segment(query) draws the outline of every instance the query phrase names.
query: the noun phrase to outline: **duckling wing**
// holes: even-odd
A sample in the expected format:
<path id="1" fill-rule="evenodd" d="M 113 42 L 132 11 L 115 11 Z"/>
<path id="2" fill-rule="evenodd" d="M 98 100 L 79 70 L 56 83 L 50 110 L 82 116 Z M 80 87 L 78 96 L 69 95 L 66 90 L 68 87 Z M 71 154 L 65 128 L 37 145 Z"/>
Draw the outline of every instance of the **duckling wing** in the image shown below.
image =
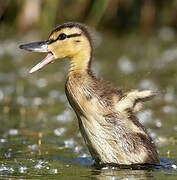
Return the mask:
<path id="1" fill-rule="evenodd" d="M 122 112 L 128 109 L 130 109 L 134 111 L 135 112 L 139 111 L 142 107 L 142 103 L 146 101 L 148 101 L 155 97 L 157 94 L 156 92 L 149 90 L 134 90 L 124 94 L 120 100 L 115 104 L 115 109 L 119 111 L 120 112 Z"/>

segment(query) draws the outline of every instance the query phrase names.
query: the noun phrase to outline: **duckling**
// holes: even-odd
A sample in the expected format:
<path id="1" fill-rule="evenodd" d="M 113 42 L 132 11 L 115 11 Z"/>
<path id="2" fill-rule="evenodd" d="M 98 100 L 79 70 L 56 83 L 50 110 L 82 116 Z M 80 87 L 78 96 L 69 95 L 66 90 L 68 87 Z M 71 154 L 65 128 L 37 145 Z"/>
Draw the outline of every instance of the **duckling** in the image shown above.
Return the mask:
<path id="1" fill-rule="evenodd" d="M 20 45 L 20 48 L 30 51 L 39 52 L 47 52 L 48 54 L 45 59 L 32 68 L 29 73 L 32 73 L 42 68 L 46 65 L 58 59 L 69 57 L 70 61 L 70 68 L 65 86 L 66 95 L 71 106 L 75 112 L 78 119 L 80 130 L 91 155 L 95 162 L 95 165 L 102 166 L 110 164 L 121 165 L 148 164 L 159 164 L 160 162 L 156 148 L 152 140 L 147 131 L 135 116 L 135 112 L 140 110 L 143 102 L 150 100 L 157 94 L 150 90 L 133 90 L 124 94 L 120 89 L 114 87 L 107 82 L 96 78 L 91 71 L 91 67 L 93 48 L 91 36 L 86 26 L 82 24 L 73 22 L 69 22 L 59 26 L 52 31 L 48 40 L 40 42 L 36 42 Z"/>

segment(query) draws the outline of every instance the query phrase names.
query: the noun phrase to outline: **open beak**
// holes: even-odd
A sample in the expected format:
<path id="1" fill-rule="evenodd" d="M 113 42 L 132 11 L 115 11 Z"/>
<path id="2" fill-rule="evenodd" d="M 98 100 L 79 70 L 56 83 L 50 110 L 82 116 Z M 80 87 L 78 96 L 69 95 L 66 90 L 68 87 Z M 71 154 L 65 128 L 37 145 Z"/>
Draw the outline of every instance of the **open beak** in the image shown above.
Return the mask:
<path id="1" fill-rule="evenodd" d="M 46 57 L 39 63 L 32 68 L 29 72 L 30 73 L 32 73 L 42 68 L 46 65 L 50 63 L 56 59 L 51 51 L 48 50 L 48 42 L 50 41 L 43 41 L 41 42 L 35 42 L 27 44 L 20 45 L 19 48 L 29 51 L 38 52 L 46 52 L 48 53 Z"/>

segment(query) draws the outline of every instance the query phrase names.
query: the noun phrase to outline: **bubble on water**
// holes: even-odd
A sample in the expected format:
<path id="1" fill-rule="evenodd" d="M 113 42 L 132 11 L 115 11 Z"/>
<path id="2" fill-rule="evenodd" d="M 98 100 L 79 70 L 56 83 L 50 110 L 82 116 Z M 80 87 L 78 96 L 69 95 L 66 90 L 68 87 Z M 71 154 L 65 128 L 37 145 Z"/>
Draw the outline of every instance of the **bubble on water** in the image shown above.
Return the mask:
<path id="1" fill-rule="evenodd" d="M 69 138 L 71 139 L 66 139 L 64 142 L 65 149 L 66 148 L 75 148 L 73 147 L 77 144 L 76 141 L 75 142 L 73 138 Z"/>
<path id="2" fill-rule="evenodd" d="M 132 59 L 127 58 L 129 57 L 123 56 L 121 57 L 120 57 L 117 63 L 118 66 L 121 71 L 127 74 L 130 73 L 132 73 L 135 69 L 134 65 L 131 60 Z"/>
<path id="3" fill-rule="evenodd" d="M 43 165 L 39 163 L 40 164 L 37 164 L 33 167 L 37 169 L 42 169 L 43 167 Z"/>
<path id="4" fill-rule="evenodd" d="M 34 145 L 29 145 L 28 148 L 32 151 L 37 151 L 38 149 L 38 145 L 36 144 L 32 144 Z"/>
<path id="5" fill-rule="evenodd" d="M 43 88 L 47 86 L 47 82 L 46 79 L 42 78 L 41 78 L 37 80 L 36 83 L 39 88 Z"/>
<path id="6" fill-rule="evenodd" d="M 151 131 L 153 130 L 148 128 L 147 130 L 151 138 L 155 141 L 157 140 L 157 134 L 153 131 Z M 153 144 L 153 141 L 152 142 Z"/>
<path id="7" fill-rule="evenodd" d="M 165 101 L 168 102 L 174 102 L 175 98 L 175 97 L 174 93 L 170 92 L 167 92 L 164 96 Z"/>
<path id="8" fill-rule="evenodd" d="M 19 104 L 23 106 L 28 106 L 28 100 L 23 96 L 18 96 L 16 100 L 18 104 Z"/>
<path id="9" fill-rule="evenodd" d="M 20 167 L 19 168 L 19 172 L 22 173 L 26 173 L 27 167 L 26 166 L 22 166 Z"/>
<path id="10" fill-rule="evenodd" d="M 166 114 L 171 113 L 175 113 L 176 112 L 176 108 L 173 106 L 171 106 L 167 105 L 163 107 L 163 112 L 168 113 Z"/>
<path id="11" fill-rule="evenodd" d="M 72 113 L 68 108 L 67 110 L 66 110 L 61 114 L 57 115 L 55 118 L 57 121 L 66 123 L 70 121 L 73 114 Z"/>
<path id="12" fill-rule="evenodd" d="M 118 180 L 116 176 L 112 177 L 112 179 L 110 180 Z M 117 170 L 119 168 L 115 167 L 111 167 L 112 170 Z M 123 178 L 123 180 L 132 180 L 129 178 Z M 133 180 L 135 178 L 131 179 Z"/>
<path id="13" fill-rule="evenodd" d="M 64 93 L 62 93 L 58 90 L 51 90 L 49 93 L 49 97 L 53 99 L 58 99 L 62 102 L 66 102 L 66 97 Z"/>
<path id="14" fill-rule="evenodd" d="M 3 163 L 0 167 L 0 171 L 7 171 L 8 169 Z"/>
<path id="15" fill-rule="evenodd" d="M 60 92 L 57 90 L 51 90 L 49 93 L 49 97 L 53 98 L 54 99 L 58 99 L 59 95 L 60 97 Z"/>
<path id="16" fill-rule="evenodd" d="M 66 128 L 62 127 L 60 128 L 58 128 L 54 130 L 54 134 L 57 136 L 63 136 L 66 131 Z"/>
<path id="17" fill-rule="evenodd" d="M 90 157 L 89 154 L 85 153 L 83 153 L 79 156 L 85 158 Z"/>
<path id="18" fill-rule="evenodd" d="M 2 139 L 4 138 L 0 139 L 0 143 L 4 143 L 7 142 L 7 139 Z"/>
<path id="19" fill-rule="evenodd" d="M 177 48 L 175 48 L 177 47 L 165 50 L 159 58 L 159 59 L 156 60 L 156 64 L 155 64 L 158 69 L 166 68 L 166 65 L 170 63 L 171 62 L 176 61 L 177 57 Z"/>
<path id="20" fill-rule="evenodd" d="M 109 169 L 109 167 L 103 167 L 100 169 L 105 170 Z"/>
<path id="21" fill-rule="evenodd" d="M 149 128 L 148 131 L 150 135 L 152 138 L 152 139 L 156 139 L 157 138 L 157 134 L 154 132 L 152 132 Z"/>
<path id="22" fill-rule="evenodd" d="M 153 115 L 152 110 L 144 110 L 146 111 L 139 112 L 137 115 L 138 118 L 141 123 L 147 123 L 152 121 L 152 113 Z"/>
<path id="23" fill-rule="evenodd" d="M 45 168 L 47 162 L 42 160 L 37 161 L 39 162 L 34 166 L 34 168 L 39 169 Z"/>
<path id="24" fill-rule="evenodd" d="M 58 169 L 50 169 L 49 173 L 52 174 L 58 174 Z"/>
<path id="25" fill-rule="evenodd" d="M 8 133 L 9 135 L 14 136 L 18 135 L 18 133 L 19 133 L 17 129 L 10 129 Z"/>
<path id="26" fill-rule="evenodd" d="M 43 103 L 43 99 L 39 97 L 35 97 L 33 100 L 33 104 L 37 106 L 41 105 Z"/>
<path id="27" fill-rule="evenodd" d="M 11 167 L 5 166 L 7 165 L 2 164 L 0 167 L 0 172 L 5 172 L 3 171 L 10 173 L 14 173 L 15 170 Z"/>
<path id="28" fill-rule="evenodd" d="M 82 146 L 77 145 L 77 146 L 74 147 L 74 152 L 78 153 L 82 150 Z"/>
<path id="29" fill-rule="evenodd" d="M 157 88 L 153 81 L 148 79 L 145 79 L 141 81 L 138 86 L 141 88 L 146 89 L 157 89 Z"/>
<path id="30" fill-rule="evenodd" d="M 174 169 L 177 169 L 177 165 L 175 164 L 174 164 L 170 166 Z"/>
<path id="31" fill-rule="evenodd" d="M 155 123 L 156 127 L 160 128 L 161 126 L 162 128 L 162 122 L 158 119 L 154 121 L 156 122 Z"/>
<path id="32" fill-rule="evenodd" d="M 6 154 L 5 152 L 5 157 L 7 158 L 11 158 L 13 154 L 11 152 L 7 152 Z"/>
<path id="33" fill-rule="evenodd" d="M 31 158 L 28 160 L 34 163 L 35 161 L 35 160 Z"/>

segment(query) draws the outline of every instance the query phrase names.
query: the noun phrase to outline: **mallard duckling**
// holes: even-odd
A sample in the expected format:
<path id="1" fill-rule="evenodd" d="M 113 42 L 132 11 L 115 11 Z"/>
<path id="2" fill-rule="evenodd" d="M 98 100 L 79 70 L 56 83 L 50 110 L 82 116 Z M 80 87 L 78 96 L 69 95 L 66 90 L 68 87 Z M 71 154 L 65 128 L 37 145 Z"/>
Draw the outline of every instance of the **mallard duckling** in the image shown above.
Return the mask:
<path id="1" fill-rule="evenodd" d="M 91 70 L 92 54 L 93 50 L 91 38 L 86 26 L 78 23 L 69 22 L 59 26 L 52 31 L 48 40 L 40 42 L 37 42 L 21 45 L 20 48 L 30 51 L 39 52 L 47 52 L 48 54 L 46 58 L 30 70 L 30 74 L 40 69 L 46 65 L 59 58 L 69 57 L 71 64 L 65 87 L 66 95 L 70 104 L 74 110 L 77 116 L 81 133 L 96 165 L 114 164 L 116 165 L 149 164 L 158 164 L 160 163 L 157 151 L 155 146 L 147 131 L 134 115 L 134 113 L 140 110 L 142 102 L 152 99 L 156 94 L 150 90 L 135 90 L 125 93 L 118 89 L 113 87 L 108 83 L 102 80 L 97 79 L 93 74 Z"/>

